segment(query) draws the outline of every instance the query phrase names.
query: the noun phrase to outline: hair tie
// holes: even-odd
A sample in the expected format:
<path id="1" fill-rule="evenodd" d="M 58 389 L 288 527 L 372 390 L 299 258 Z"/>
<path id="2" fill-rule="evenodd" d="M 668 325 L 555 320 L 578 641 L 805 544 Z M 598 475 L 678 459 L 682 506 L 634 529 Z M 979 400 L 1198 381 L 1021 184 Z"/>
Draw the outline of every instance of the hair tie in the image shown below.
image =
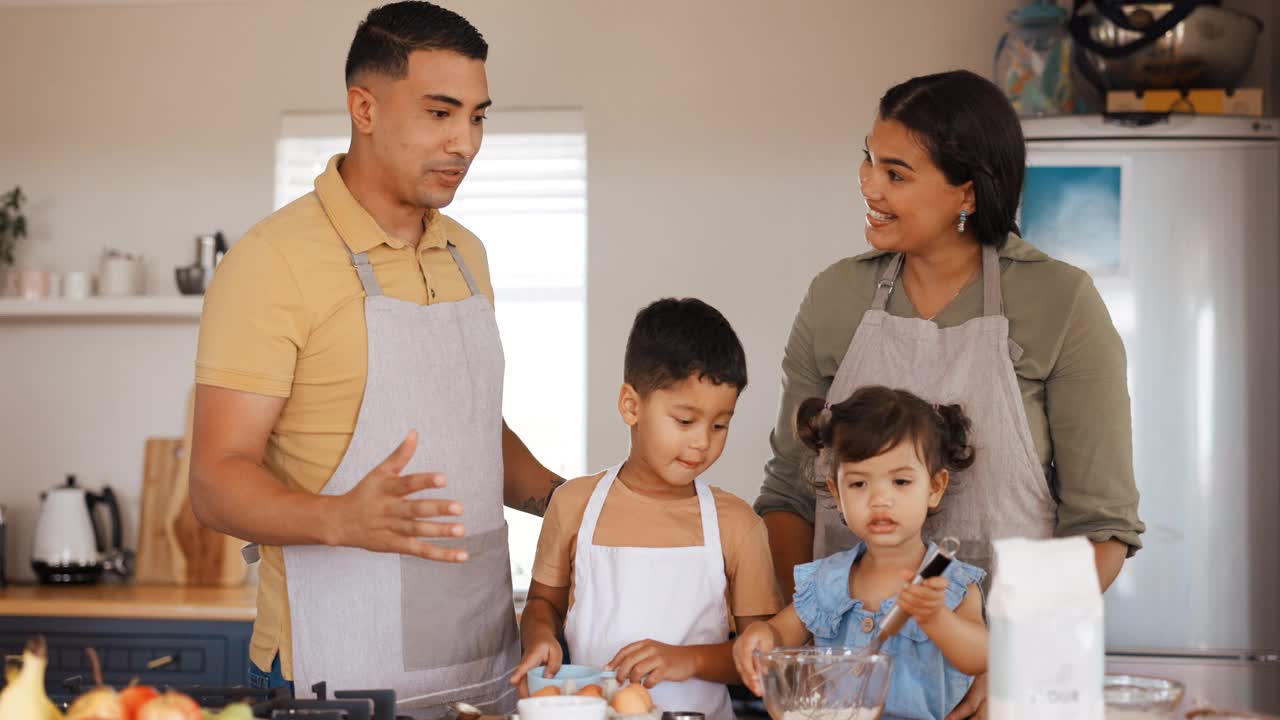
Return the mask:
<path id="1" fill-rule="evenodd" d="M 819 432 L 818 445 L 820 449 L 823 447 L 821 437 L 829 426 L 832 420 L 833 415 L 831 402 L 825 402 L 822 410 L 818 415 Z"/>

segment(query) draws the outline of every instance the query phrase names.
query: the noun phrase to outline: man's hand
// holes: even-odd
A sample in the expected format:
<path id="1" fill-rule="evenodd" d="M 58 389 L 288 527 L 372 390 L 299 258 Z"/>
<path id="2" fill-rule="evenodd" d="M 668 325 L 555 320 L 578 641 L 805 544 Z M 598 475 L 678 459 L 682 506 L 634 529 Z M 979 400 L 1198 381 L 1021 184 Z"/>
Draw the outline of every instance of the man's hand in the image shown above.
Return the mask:
<path id="1" fill-rule="evenodd" d="M 461 524 L 423 520 L 429 518 L 462 515 L 463 507 L 455 501 L 442 499 L 410 500 L 406 496 L 425 489 L 443 488 L 447 483 L 445 476 L 438 473 L 401 474 L 416 450 L 418 432 L 410 431 L 404 441 L 388 458 L 373 469 L 350 491 L 334 498 L 333 527 L 328 536 L 330 545 L 357 547 L 376 552 L 391 552 L 445 562 L 465 562 L 468 558 L 466 551 L 440 547 L 420 540 L 426 538 L 462 537 L 466 532 Z"/>
<path id="2" fill-rule="evenodd" d="M 972 686 L 961 702 L 951 713 L 947 715 L 946 720 L 987 720 L 987 705 L 986 701 L 988 696 L 987 681 L 987 674 L 982 674 L 975 677 Z"/>
<path id="3" fill-rule="evenodd" d="M 697 670 L 695 654 L 689 648 L 669 645 L 650 640 L 644 640 L 624 646 L 607 665 L 604 669 L 614 671 L 619 682 L 643 683 L 646 688 L 652 688 L 662 681 L 684 681 L 692 678 Z"/>

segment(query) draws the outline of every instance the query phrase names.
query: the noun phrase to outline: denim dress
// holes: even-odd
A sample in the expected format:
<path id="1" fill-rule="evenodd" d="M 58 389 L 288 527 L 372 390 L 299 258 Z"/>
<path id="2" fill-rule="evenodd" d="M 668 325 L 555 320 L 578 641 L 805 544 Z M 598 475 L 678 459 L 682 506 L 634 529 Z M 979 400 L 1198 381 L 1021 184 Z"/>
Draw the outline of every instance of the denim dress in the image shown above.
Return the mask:
<path id="1" fill-rule="evenodd" d="M 817 647 L 863 647 L 871 643 L 887 614 L 896 602 L 896 596 L 884 601 L 877 612 L 865 611 L 862 601 L 849 598 L 849 578 L 856 561 L 867 550 L 864 542 L 854 548 L 811 563 L 795 566 L 794 573 L 796 587 L 794 601 L 797 614 L 814 637 Z M 885 720 L 941 720 L 958 705 L 971 685 L 973 678 L 955 669 L 912 617 L 899 633 L 886 641 L 881 651 L 894 657 L 890 691 L 884 711 Z M 983 570 L 957 560 L 952 562 L 944 573 L 949 582 L 945 597 L 945 606 L 954 611 L 964 598 L 970 585 L 979 584 L 985 575 Z"/>

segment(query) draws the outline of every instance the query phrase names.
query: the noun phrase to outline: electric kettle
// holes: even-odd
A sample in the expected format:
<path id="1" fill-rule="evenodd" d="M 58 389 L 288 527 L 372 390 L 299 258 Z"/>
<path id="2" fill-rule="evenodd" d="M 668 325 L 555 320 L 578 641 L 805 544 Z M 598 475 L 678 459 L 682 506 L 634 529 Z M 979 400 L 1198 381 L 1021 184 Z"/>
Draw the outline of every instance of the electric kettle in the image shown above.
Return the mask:
<path id="1" fill-rule="evenodd" d="M 68 475 L 65 484 L 42 493 L 41 511 L 37 521 L 31 566 L 42 583 L 94 583 L 101 579 L 105 571 L 110 570 L 122 575 L 127 574 L 119 506 L 111 487 L 104 487 L 101 493 L 92 493 L 77 485 L 75 475 Z M 110 547 L 104 544 L 101 524 L 94 509 L 105 504 L 110 516 Z"/>

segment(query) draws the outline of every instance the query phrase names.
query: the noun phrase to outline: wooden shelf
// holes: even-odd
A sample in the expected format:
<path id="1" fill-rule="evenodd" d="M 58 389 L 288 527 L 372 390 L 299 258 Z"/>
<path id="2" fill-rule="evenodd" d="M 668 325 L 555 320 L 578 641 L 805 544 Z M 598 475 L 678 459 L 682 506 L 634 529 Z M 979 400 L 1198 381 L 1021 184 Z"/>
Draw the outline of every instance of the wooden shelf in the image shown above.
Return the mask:
<path id="1" fill-rule="evenodd" d="M 204 296 L 167 295 L 163 296 L 95 297 L 77 300 L 58 298 L 31 300 L 10 297 L 0 298 L 0 319 L 73 318 L 166 318 L 184 320 L 199 320 Z"/>

